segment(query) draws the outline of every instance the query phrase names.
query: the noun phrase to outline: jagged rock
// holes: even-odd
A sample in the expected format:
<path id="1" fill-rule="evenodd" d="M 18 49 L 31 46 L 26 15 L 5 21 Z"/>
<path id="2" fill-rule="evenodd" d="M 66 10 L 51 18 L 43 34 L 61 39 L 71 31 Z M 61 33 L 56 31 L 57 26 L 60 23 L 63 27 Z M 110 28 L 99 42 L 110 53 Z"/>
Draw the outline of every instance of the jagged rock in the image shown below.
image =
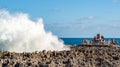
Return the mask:
<path id="1" fill-rule="evenodd" d="M 45 50 L 41 52 L 25 53 L 15 53 L 4 51 L 6 52 L 0 52 L 0 67 L 120 67 L 120 47 L 108 46 L 99 46 L 101 47 L 95 46 L 71 46 L 71 50 L 57 51 L 45 51 Z"/>

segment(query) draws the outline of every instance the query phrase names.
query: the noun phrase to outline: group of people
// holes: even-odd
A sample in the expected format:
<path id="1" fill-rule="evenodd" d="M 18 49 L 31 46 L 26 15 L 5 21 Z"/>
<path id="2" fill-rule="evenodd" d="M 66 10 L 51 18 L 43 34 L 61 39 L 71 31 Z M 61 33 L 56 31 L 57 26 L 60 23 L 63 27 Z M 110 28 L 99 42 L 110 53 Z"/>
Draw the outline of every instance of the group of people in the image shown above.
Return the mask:
<path id="1" fill-rule="evenodd" d="M 86 39 L 82 41 L 82 45 L 118 45 L 118 43 L 115 39 L 111 39 L 110 41 L 105 42 L 104 36 L 100 34 L 95 35 L 97 36 L 93 36 L 95 37 L 91 40 L 86 40 Z"/>
<path id="2" fill-rule="evenodd" d="M 103 45 L 105 41 L 104 38 L 104 36 L 100 34 L 97 34 L 97 36 L 94 36 L 93 43 L 94 44 Z"/>

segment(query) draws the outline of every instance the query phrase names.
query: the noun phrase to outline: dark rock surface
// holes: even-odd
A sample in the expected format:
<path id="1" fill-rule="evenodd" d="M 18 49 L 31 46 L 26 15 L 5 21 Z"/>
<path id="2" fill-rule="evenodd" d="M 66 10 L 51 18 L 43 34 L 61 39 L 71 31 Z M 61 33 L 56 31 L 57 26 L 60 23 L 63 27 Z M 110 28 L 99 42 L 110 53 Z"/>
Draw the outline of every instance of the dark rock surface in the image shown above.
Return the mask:
<path id="1" fill-rule="evenodd" d="M 40 52 L 26 53 L 20 53 L 10 52 L 4 51 L 6 52 L 0 52 L 0 67 L 120 67 L 120 47 L 106 46 L 71 46 L 71 50 L 57 51 L 45 51 L 45 50 Z"/>

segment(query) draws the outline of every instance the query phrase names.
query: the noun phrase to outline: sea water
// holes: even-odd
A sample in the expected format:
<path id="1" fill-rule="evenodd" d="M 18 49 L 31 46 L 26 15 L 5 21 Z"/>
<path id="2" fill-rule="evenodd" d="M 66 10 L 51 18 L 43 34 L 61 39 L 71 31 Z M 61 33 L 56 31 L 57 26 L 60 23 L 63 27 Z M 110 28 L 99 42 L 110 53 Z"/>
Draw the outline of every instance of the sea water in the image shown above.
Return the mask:
<path id="1" fill-rule="evenodd" d="M 66 45 L 79 45 L 83 42 L 81 41 L 85 39 L 88 40 L 92 40 L 94 38 L 61 38 L 64 42 Z M 113 39 L 116 39 L 114 40 L 118 41 L 119 45 L 120 43 L 120 38 L 114 38 Z M 111 40 L 112 38 L 106 38 L 104 39 L 107 41 Z"/>

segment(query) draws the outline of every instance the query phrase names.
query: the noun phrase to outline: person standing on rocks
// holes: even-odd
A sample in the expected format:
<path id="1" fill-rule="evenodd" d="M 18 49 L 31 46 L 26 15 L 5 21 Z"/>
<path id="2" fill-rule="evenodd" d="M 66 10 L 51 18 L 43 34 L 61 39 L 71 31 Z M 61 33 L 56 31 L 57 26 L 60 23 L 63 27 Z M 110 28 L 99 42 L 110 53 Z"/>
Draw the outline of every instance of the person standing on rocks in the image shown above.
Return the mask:
<path id="1" fill-rule="evenodd" d="M 87 45 L 88 43 L 88 41 L 86 39 L 82 41 L 82 45 Z"/>
<path id="2" fill-rule="evenodd" d="M 104 36 L 100 34 L 97 34 L 97 36 L 95 36 L 93 40 L 93 44 L 98 45 L 103 45 L 105 41 L 104 38 Z"/>
<path id="3" fill-rule="evenodd" d="M 118 45 L 118 43 L 115 39 L 111 39 L 110 44 L 113 45 Z"/>
<path id="4" fill-rule="evenodd" d="M 100 44 L 100 45 L 104 45 L 105 40 L 103 35 L 102 37 L 101 35 Z"/>

